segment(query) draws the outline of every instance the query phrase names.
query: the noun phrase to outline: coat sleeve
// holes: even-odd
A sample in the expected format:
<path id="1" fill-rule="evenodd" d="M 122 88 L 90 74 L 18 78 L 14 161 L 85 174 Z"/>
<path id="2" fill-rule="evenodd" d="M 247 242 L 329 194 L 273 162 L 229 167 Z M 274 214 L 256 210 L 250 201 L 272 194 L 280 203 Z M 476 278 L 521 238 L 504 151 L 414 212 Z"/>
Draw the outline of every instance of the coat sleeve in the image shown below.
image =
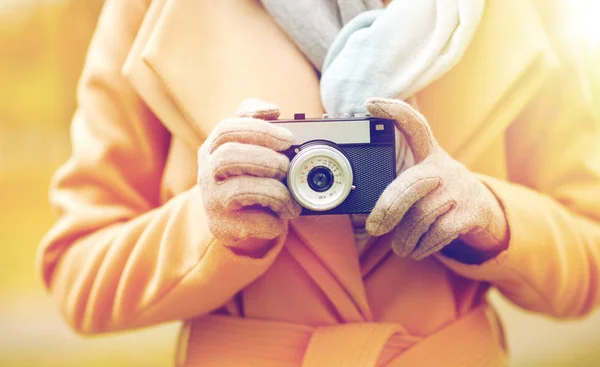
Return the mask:
<path id="1" fill-rule="evenodd" d="M 258 258 L 241 255 L 212 237 L 207 226 L 202 200 L 196 187 L 177 195 L 163 205 L 159 201 L 160 185 L 171 135 L 129 86 L 121 72 L 122 67 L 147 9 L 146 1 L 108 0 L 105 6 L 90 48 L 78 92 L 78 109 L 72 122 L 72 156 L 53 176 L 49 199 L 59 218 L 42 241 L 38 255 L 38 266 L 41 270 L 45 284 L 57 301 L 64 316 L 73 329 L 82 333 L 94 333 L 136 328 L 168 321 L 189 318 L 210 312 L 226 303 L 232 296 L 267 270 L 281 248 L 283 239 L 279 239 L 264 256 Z"/>
<path id="2" fill-rule="evenodd" d="M 574 74 L 564 69 L 526 109 L 507 133 L 507 158 L 510 182 L 487 177 L 481 178 L 495 194 L 504 207 L 510 230 L 510 242 L 507 250 L 479 265 L 470 265 L 440 254 L 438 258 L 457 273 L 472 279 L 490 282 L 515 303 L 527 309 L 559 317 L 575 317 L 588 313 L 600 305 L 600 131 L 592 110 Z"/>

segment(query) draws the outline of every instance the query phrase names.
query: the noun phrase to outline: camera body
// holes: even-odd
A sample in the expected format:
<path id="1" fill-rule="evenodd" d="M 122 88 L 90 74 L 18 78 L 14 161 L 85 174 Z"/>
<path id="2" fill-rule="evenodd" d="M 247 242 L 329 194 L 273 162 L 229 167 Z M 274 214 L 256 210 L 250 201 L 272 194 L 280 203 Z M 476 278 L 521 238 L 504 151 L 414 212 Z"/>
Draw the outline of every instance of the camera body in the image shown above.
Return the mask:
<path id="1" fill-rule="evenodd" d="M 324 215 L 369 213 L 385 189 L 396 177 L 396 161 L 395 126 L 393 120 L 375 118 L 365 114 L 332 118 L 308 119 L 302 114 L 296 114 L 293 120 L 278 120 L 271 122 L 294 133 L 295 139 L 291 148 L 283 152 L 290 160 L 290 165 L 285 183 L 293 196 L 303 207 L 301 215 Z"/>

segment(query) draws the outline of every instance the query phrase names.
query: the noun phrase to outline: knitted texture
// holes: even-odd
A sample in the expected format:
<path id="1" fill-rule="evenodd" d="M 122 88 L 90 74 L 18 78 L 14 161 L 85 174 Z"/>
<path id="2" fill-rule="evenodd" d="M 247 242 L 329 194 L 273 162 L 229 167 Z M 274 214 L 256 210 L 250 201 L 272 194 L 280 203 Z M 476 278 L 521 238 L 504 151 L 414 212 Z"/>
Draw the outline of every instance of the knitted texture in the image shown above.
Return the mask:
<path id="1" fill-rule="evenodd" d="M 244 241 L 259 240 L 271 240 L 285 232 L 287 221 L 300 215 L 301 207 L 293 199 L 285 185 L 281 182 L 285 177 L 289 164 L 288 158 L 279 152 L 290 147 L 294 136 L 287 130 L 271 124 L 265 120 L 277 119 L 280 110 L 275 106 L 254 99 L 244 101 L 240 107 L 237 118 L 227 119 L 218 124 L 198 151 L 198 184 L 201 190 L 210 229 L 214 236 L 231 246 L 244 246 Z"/>
<path id="2" fill-rule="evenodd" d="M 366 108 L 373 116 L 395 120 L 414 156 L 415 165 L 403 172 L 384 191 L 367 220 L 366 227 L 371 235 L 379 236 L 389 234 L 394 252 L 401 256 L 409 256 L 417 260 L 431 255 L 458 238 L 469 245 L 481 251 L 488 251 L 500 248 L 506 245 L 508 233 L 505 215 L 500 203 L 492 193 L 477 177 L 464 166 L 449 156 L 437 143 L 425 118 L 406 103 L 398 100 L 371 98 L 366 103 Z"/>

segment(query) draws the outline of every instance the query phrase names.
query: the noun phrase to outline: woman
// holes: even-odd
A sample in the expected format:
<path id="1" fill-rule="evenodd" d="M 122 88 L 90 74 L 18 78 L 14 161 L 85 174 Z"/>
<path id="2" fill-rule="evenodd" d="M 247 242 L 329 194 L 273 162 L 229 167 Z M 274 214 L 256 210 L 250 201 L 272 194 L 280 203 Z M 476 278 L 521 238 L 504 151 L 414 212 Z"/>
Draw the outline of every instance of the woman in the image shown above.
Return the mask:
<path id="1" fill-rule="evenodd" d="M 414 94 L 422 116 L 400 101 L 373 99 L 366 104 L 372 114 L 396 119 L 415 159 L 413 182 L 430 177 L 436 184 L 406 196 L 407 169 L 382 196 L 365 226 L 374 236 L 357 249 L 359 231 L 348 216 L 298 217 L 298 207 L 278 181 L 287 164 L 277 152 L 289 145 L 290 136 L 262 120 L 299 112 L 318 117 L 322 111 L 318 76 L 311 64 L 261 4 L 251 0 L 213 2 L 107 0 L 81 80 L 78 109 L 73 122 L 73 155 L 52 180 L 51 199 L 60 219 L 43 240 L 39 260 L 45 281 L 69 324 L 81 334 L 111 332 L 186 319 L 179 343 L 178 365 L 193 366 L 403 366 L 432 365 L 461 366 L 505 365 L 506 355 L 501 328 L 484 295 L 491 285 L 526 309 L 559 317 L 584 316 L 600 304 L 597 280 L 600 274 L 600 206 L 599 133 L 564 50 L 570 41 L 551 38 L 540 12 L 528 1 L 488 2 L 467 52 L 451 71 Z M 442 192 L 442 203 L 455 203 L 432 217 L 423 213 L 403 216 L 429 195 Z M 280 108 L 257 103 L 243 104 L 239 118 L 231 120 L 240 101 L 248 97 L 277 102 Z M 449 226 L 434 226 L 444 213 L 477 213 L 470 222 L 455 214 Z M 226 143 L 246 144 L 246 154 L 223 154 Z M 268 167 L 257 171 L 243 157 L 263 158 Z M 261 185 L 247 185 L 248 180 L 261 180 Z M 409 224 L 403 217 L 424 219 Z M 266 181 L 274 190 L 260 191 Z"/>

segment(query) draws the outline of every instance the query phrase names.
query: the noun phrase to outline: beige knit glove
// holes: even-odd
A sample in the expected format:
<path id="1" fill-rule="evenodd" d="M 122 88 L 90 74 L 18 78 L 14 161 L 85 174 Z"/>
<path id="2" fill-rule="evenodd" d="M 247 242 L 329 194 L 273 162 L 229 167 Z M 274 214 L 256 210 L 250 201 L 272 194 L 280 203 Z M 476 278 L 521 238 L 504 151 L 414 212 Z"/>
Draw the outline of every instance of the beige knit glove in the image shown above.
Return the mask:
<path id="1" fill-rule="evenodd" d="M 279 107 L 256 100 L 245 100 L 240 107 L 238 118 L 226 119 L 218 124 L 198 151 L 198 181 L 205 207 L 209 227 L 214 237 L 223 241 L 227 245 L 252 251 L 260 248 L 286 231 L 287 220 L 297 217 L 301 211 L 301 207 L 291 196 L 288 190 L 281 181 L 285 178 L 289 164 L 288 157 L 278 152 L 290 147 L 294 136 L 287 130 L 264 121 L 275 119 L 279 116 Z"/>
<path id="2" fill-rule="evenodd" d="M 493 251 L 506 246 L 508 233 L 504 211 L 493 194 L 477 177 L 464 166 L 449 156 L 437 143 L 425 118 L 406 103 L 396 100 L 373 98 L 366 101 L 366 107 L 369 113 L 376 117 L 396 120 L 398 128 L 405 138 L 414 155 L 415 165 L 403 172 L 386 188 L 367 219 L 366 228 L 371 235 L 380 236 L 389 233 L 393 250 L 398 256 L 409 256 L 417 260 L 431 255 L 458 238 L 473 248 L 484 252 Z"/>

